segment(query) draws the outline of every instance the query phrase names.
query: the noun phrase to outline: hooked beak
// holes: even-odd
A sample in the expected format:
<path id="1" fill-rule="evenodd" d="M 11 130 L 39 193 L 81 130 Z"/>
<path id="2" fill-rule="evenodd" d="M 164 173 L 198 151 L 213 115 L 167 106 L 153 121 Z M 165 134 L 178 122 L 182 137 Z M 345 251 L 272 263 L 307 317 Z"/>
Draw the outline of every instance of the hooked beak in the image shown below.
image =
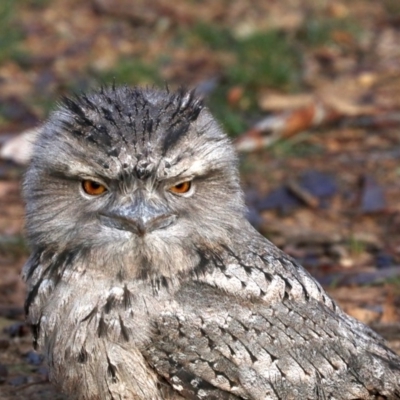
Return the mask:
<path id="1" fill-rule="evenodd" d="M 157 210 L 141 202 L 137 205 L 118 208 L 110 212 L 102 213 L 100 214 L 100 218 L 104 225 L 121 230 L 129 231 L 141 237 L 145 236 L 145 234 L 157 230 L 164 229 L 172 225 L 177 219 L 176 214 L 168 212 L 164 209 Z"/>

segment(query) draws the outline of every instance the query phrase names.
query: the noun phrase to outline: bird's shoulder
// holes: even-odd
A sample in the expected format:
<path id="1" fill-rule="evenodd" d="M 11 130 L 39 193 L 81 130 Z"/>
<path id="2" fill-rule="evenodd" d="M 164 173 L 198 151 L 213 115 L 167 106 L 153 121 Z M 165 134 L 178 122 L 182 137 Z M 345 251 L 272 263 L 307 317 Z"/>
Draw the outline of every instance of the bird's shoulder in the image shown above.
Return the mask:
<path id="1" fill-rule="evenodd" d="M 259 240 L 249 244 L 243 253 L 226 250 L 214 267 L 197 274 L 197 278 L 185 283 L 174 297 L 174 306 L 164 311 L 155 322 L 152 342 L 146 351 L 146 357 L 157 372 L 170 382 L 174 389 L 188 398 L 242 399 L 324 398 L 359 399 L 373 399 L 376 393 L 394 393 L 400 381 L 400 372 L 389 366 L 400 361 L 370 329 L 344 314 L 317 283 L 293 260 L 269 244 Z"/>

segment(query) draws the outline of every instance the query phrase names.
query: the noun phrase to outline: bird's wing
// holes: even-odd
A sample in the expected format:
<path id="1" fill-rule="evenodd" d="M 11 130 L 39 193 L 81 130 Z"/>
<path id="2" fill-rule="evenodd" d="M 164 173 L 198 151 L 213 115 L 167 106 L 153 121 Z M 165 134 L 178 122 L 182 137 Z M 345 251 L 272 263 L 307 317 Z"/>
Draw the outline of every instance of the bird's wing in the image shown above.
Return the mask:
<path id="1" fill-rule="evenodd" d="M 400 359 L 384 345 L 383 341 L 368 328 L 343 313 L 328 297 L 324 300 L 325 293 L 309 294 L 302 298 L 289 292 L 295 285 L 289 268 L 276 274 L 291 287 L 280 294 L 273 277 L 262 291 L 265 295 L 246 294 L 246 289 L 257 276 L 253 266 L 248 272 L 246 280 L 242 275 L 242 290 L 234 291 L 225 286 L 221 276 L 214 282 L 208 277 L 205 282 L 193 282 L 184 286 L 176 296 L 176 305 L 164 313 L 155 323 L 154 335 L 145 356 L 156 371 L 178 392 L 185 398 L 196 399 L 374 399 L 382 398 L 400 399 Z M 228 265 L 221 273 L 230 279 L 234 276 Z M 295 277 L 301 284 L 305 284 L 301 277 Z M 278 295 L 268 297 L 274 290 Z"/>

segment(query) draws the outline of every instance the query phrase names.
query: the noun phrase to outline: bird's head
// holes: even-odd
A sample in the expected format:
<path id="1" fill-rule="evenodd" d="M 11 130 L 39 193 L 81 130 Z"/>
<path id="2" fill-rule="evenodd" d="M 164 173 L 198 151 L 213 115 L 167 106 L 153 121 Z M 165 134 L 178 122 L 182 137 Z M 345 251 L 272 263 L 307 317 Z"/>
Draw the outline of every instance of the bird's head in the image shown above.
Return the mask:
<path id="1" fill-rule="evenodd" d="M 236 156 L 230 141 L 202 103 L 190 92 L 171 93 L 167 91 L 124 87 L 103 89 L 98 92 L 65 101 L 46 123 L 36 143 L 33 158 L 25 178 L 24 191 L 27 208 L 27 233 L 33 249 L 46 249 L 56 252 L 87 252 L 88 267 L 106 275 L 119 273 L 138 278 L 173 275 L 197 266 L 206 251 L 212 252 L 223 246 L 229 246 L 233 231 L 239 230 L 244 218 L 244 206 L 238 177 Z"/>

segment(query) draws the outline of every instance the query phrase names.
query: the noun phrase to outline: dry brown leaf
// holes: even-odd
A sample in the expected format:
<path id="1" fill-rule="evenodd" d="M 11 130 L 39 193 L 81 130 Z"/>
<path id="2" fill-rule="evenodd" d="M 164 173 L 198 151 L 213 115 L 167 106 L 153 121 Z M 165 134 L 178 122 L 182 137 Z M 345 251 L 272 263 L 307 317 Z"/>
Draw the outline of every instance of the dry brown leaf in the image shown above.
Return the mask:
<path id="1" fill-rule="evenodd" d="M 0 181 L 0 199 L 6 198 L 8 196 L 12 193 L 16 193 L 19 192 L 19 183 L 15 181 Z"/>
<path id="2" fill-rule="evenodd" d="M 348 16 L 350 12 L 349 7 L 346 5 L 342 3 L 337 1 L 333 1 L 328 6 L 328 11 L 331 16 L 335 18 L 344 18 Z"/>
<path id="3" fill-rule="evenodd" d="M 399 321 L 399 317 L 395 303 L 395 297 L 393 289 L 393 287 L 386 284 L 387 294 L 384 305 L 383 306 L 383 313 L 381 318 L 381 322 L 386 323 L 398 322 Z"/>
<path id="4" fill-rule="evenodd" d="M 258 104 L 261 109 L 267 111 L 280 111 L 301 108 L 305 106 L 310 105 L 315 101 L 315 97 L 311 94 L 304 94 L 288 95 L 279 93 L 275 93 L 268 91 L 263 91 L 259 97 Z"/>
<path id="5" fill-rule="evenodd" d="M 16 136 L 5 142 L 3 146 L 0 151 L 0 157 L 4 159 L 11 160 L 18 164 L 25 165 L 29 163 L 33 148 L 34 143 L 38 134 L 39 134 L 41 127 L 36 128 L 27 130 L 22 132 Z"/>
<path id="6" fill-rule="evenodd" d="M 378 112 L 376 105 L 372 104 L 363 104 L 362 100 L 366 93 L 366 89 L 364 85 L 360 84 L 361 83 L 357 77 L 345 77 L 323 86 L 317 89 L 317 96 L 326 104 L 331 107 L 344 116 L 372 115 Z"/>
<path id="7" fill-rule="evenodd" d="M 357 307 L 348 307 L 350 308 L 345 308 L 345 312 L 346 312 L 351 316 L 357 319 L 366 324 L 370 324 L 374 322 L 379 320 L 380 315 L 379 313 L 365 308 Z"/>
<path id="8" fill-rule="evenodd" d="M 336 111 L 319 102 L 315 102 L 305 107 L 296 109 L 279 115 L 264 118 L 252 128 L 237 139 L 235 143 L 236 150 L 246 152 L 252 151 L 269 146 L 279 139 L 288 138 L 313 127 L 321 125 L 325 123 L 331 122 L 341 117 Z"/>
<path id="9" fill-rule="evenodd" d="M 230 106 L 235 106 L 239 103 L 243 96 L 244 90 L 245 89 L 241 86 L 234 86 L 228 91 L 227 98 L 228 102 Z"/>

